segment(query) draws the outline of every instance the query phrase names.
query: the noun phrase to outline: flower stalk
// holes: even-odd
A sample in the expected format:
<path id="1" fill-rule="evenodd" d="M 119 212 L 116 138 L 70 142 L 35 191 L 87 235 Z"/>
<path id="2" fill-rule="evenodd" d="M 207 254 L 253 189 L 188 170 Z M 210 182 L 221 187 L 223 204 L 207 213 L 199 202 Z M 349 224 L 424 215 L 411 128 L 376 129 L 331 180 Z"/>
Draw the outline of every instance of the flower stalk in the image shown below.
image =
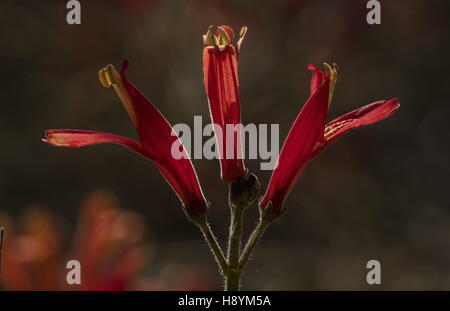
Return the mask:
<path id="1" fill-rule="evenodd" d="M 228 265 L 227 261 L 217 240 L 206 217 L 203 217 L 196 220 L 195 223 L 201 230 L 206 240 L 211 251 L 219 266 L 220 270 L 220 274 L 224 275 L 225 271 L 227 271 Z"/>
<path id="2" fill-rule="evenodd" d="M 239 266 L 239 259 L 241 247 L 242 232 L 243 222 L 243 215 L 245 207 L 241 206 L 232 210 L 231 217 L 230 231 L 229 235 L 228 254 L 228 260 L 229 266 L 227 270 L 225 275 L 226 279 L 225 289 L 228 291 L 235 291 L 239 290 L 241 285 L 240 282 L 242 271 Z"/>
<path id="3" fill-rule="evenodd" d="M 225 290 L 230 291 L 236 291 L 240 289 L 241 283 L 241 278 L 243 271 L 240 266 L 239 262 L 241 251 L 241 246 L 243 223 L 243 216 L 246 209 L 255 201 L 258 196 L 260 188 L 260 184 L 258 179 L 255 174 L 250 174 L 247 172 L 246 176 L 237 178 L 238 179 L 229 185 L 229 204 L 231 212 L 231 216 L 227 256 L 228 264 L 228 269 L 225 274 L 226 281 L 225 284 Z"/>
<path id="4" fill-rule="evenodd" d="M 268 227 L 275 218 L 265 217 L 261 210 L 261 215 L 257 225 L 252 233 L 251 233 L 239 260 L 239 268 L 243 270 L 249 259 L 254 249 L 260 240 L 267 227 Z"/>

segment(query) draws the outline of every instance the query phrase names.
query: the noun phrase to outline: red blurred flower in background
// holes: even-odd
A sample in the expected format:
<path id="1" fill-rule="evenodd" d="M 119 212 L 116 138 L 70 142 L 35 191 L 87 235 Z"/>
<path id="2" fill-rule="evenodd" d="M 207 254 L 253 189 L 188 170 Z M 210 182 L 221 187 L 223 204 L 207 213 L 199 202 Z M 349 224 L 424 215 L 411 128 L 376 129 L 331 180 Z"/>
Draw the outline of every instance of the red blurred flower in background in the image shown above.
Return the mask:
<path id="1" fill-rule="evenodd" d="M 69 244 L 67 242 L 65 221 L 47 210 L 35 207 L 27 211 L 22 225 L 13 222 L 4 215 L 0 214 L 0 222 L 7 230 L 3 253 L 3 268 L 0 274 L 0 287 L 9 290 L 155 290 L 211 290 L 216 288 L 209 275 L 197 267 L 166 265 L 161 269 L 165 272 L 149 279 L 141 274 L 145 263 L 149 263 L 149 258 L 153 257 L 154 247 L 143 242 L 144 230 L 144 219 L 138 214 L 120 208 L 117 198 L 111 193 L 106 191 L 94 191 L 85 198 L 81 207 L 81 214 L 76 224 L 75 233 Z M 67 272 L 66 263 L 72 259 L 79 260 L 81 268 L 81 285 L 68 285 L 66 281 Z"/>
<path id="2" fill-rule="evenodd" d="M 397 99 L 392 99 L 388 101 L 379 101 L 350 112 L 326 124 L 326 116 L 333 97 L 334 88 L 339 76 L 338 67 L 334 64 L 333 68 L 325 63 L 326 73 L 311 64 L 307 67 L 313 71 L 310 92 L 310 97 L 303 107 L 293 125 L 282 147 L 277 165 L 273 172 L 266 192 L 260 201 L 260 207 L 264 210 L 270 209 L 272 216 L 279 216 L 283 211 L 282 207 L 287 196 L 297 180 L 307 163 L 342 135 L 355 128 L 381 121 L 395 113 L 400 105 Z"/>
<path id="3" fill-rule="evenodd" d="M 1 285 L 8 290 L 122 290 L 135 288 L 138 284 L 137 276 L 143 264 L 143 248 L 142 239 L 144 227 L 142 218 L 137 214 L 120 209 L 114 197 L 109 194 L 101 192 L 95 192 L 87 198 L 82 207 L 82 214 L 77 225 L 75 238 L 70 249 L 66 249 L 63 237 L 64 233 L 62 221 L 53 214 L 42 209 L 32 209 L 26 215 L 22 232 L 10 221 L 1 220 L 6 223 L 7 235 L 4 245 L 3 256 L 3 267 L 1 277 Z M 65 277 L 67 273 L 66 262 L 72 259 L 80 260 L 81 268 L 81 285 L 68 285 Z"/>
<path id="4" fill-rule="evenodd" d="M 241 152 L 240 128 L 241 120 L 238 69 L 238 56 L 240 51 L 240 47 L 246 32 L 248 28 L 244 27 L 241 29 L 240 38 L 234 47 L 231 43 L 234 38 L 233 30 L 227 26 L 219 26 L 215 31 L 213 26 L 210 26 L 206 35 L 204 35 L 203 67 L 204 77 L 204 84 L 209 103 L 210 112 L 213 123 L 215 125 L 216 137 L 220 160 L 221 170 L 221 178 L 227 182 L 231 182 L 240 177 L 244 176 L 246 172 Z M 220 129 L 222 133 L 218 133 L 217 125 Z M 227 130 L 227 125 L 230 130 Z"/>
<path id="5" fill-rule="evenodd" d="M 44 141 L 54 146 L 74 148 L 104 143 L 116 143 L 127 147 L 147 158 L 152 160 L 179 197 L 188 216 L 194 219 L 203 215 L 208 206 L 202 191 L 194 168 L 179 138 L 171 126 L 158 109 L 132 84 L 128 80 L 125 73 L 129 62 L 124 61 L 119 74 L 111 64 L 99 71 L 99 79 L 105 87 L 113 86 L 134 124 L 139 137 L 139 141 L 120 136 L 102 132 L 62 129 L 46 131 Z M 178 142 L 182 156 L 176 159 L 171 155 L 171 149 L 174 142 Z"/>

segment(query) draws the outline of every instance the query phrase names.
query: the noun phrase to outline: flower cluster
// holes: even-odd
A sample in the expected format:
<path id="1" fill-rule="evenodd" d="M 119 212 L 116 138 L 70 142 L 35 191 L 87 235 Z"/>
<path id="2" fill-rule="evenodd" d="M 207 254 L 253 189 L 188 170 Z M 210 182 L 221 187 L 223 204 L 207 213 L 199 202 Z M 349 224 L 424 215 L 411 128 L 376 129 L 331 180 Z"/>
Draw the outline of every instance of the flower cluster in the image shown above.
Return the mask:
<path id="1" fill-rule="evenodd" d="M 344 134 L 353 129 L 380 121 L 390 116 L 398 110 L 399 104 L 397 99 L 378 101 L 350 112 L 329 122 L 327 116 L 333 97 L 336 84 L 339 80 L 339 70 L 336 64 L 330 65 L 324 63 L 324 72 L 312 64 L 307 67 L 313 71 L 309 97 L 296 118 L 282 147 L 277 163 L 264 194 L 259 200 L 260 220 L 241 253 L 242 219 L 244 210 L 256 200 L 259 194 L 260 184 L 256 176 L 248 171 L 244 164 L 240 137 L 241 111 L 238 69 L 238 60 L 242 43 L 247 31 L 246 26 L 241 29 L 238 40 L 234 43 L 234 31 L 228 26 L 210 27 L 203 37 L 203 60 L 204 85 L 209 105 L 210 115 L 216 131 L 215 139 L 220 161 L 221 179 L 229 185 L 229 203 L 232 213 L 227 257 L 225 257 L 207 221 L 207 211 L 210 204 L 205 198 L 194 168 L 182 143 L 172 127 L 160 112 L 126 77 L 127 61 L 123 63 L 119 73 L 111 64 L 99 71 L 99 79 L 105 87 L 113 87 L 134 124 L 139 140 L 135 140 L 112 134 L 100 132 L 73 130 L 47 130 L 44 141 L 52 145 L 62 147 L 79 147 L 103 143 L 114 143 L 122 145 L 151 160 L 174 190 L 180 199 L 188 217 L 200 227 L 220 267 L 220 271 L 224 277 L 226 290 L 238 290 L 243 269 L 252 251 L 268 225 L 285 211 L 284 202 L 306 165 L 327 147 Z M 180 148 L 181 156 L 173 157 L 171 153 L 171 147 L 175 141 Z M 217 134 L 216 126 L 223 130 L 221 135 Z M 233 127 L 231 132 L 222 129 Z"/>
<path id="2" fill-rule="evenodd" d="M 113 87 L 129 115 L 135 126 L 139 141 L 116 135 L 101 132 L 74 130 L 47 130 L 44 141 L 52 145 L 62 147 L 79 147 L 103 143 L 116 143 L 127 147 L 152 161 L 179 197 L 189 217 L 195 219 L 205 214 L 209 204 L 206 200 L 200 185 L 194 168 L 187 155 L 174 159 L 171 155 L 171 146 L 178 137 L 169 123 L 160 112 L 126 77 L 128 62 L 124 61 L 119 73 L 111 64 L 99 71 L 100 82 L 106 87 Z M 392 115 L 399 107 L 397 99 L 376 102 L 348 113 L 326 124 L 327 115 L 339 75 L 338 67 L 325 64 L 325 73 L 312 64 L 307 67 L 313 71 L 309 97 L 294 123 L 282 147 L 277 166 L 274 170 L 267 189 L 260 201 L 260 208 L 264 210 L 269 209 L 275 217 L 283 212 L 283 203 L 307 163 L 334 141 L 350 130 L 359 127 L 380 121 Z M 224 128 L 228 125 L 237 125 L 241 123 L 238 65 L 238 58 L 243 40 L 247 31 L 246 27 L 242 28 L 237 43 L 233 45 L 234 31 L 228 26 L 210 27 L 203 39 L 205 47 L 203 53 L 204 84 L 209 104 L 212 122 Z M 241 153 L 239 126 L 230 138 L 225 135 L 216 137 L 220 156 L 221 176 L 224 181 L 229 183 L 248 174 Z"/>

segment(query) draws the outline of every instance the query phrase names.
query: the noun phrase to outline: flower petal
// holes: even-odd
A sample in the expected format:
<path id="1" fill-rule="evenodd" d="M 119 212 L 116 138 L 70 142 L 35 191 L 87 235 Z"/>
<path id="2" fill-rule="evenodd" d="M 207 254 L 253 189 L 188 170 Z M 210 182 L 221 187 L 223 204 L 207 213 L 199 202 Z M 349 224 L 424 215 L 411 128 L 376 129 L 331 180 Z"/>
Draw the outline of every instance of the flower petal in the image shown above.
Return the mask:
<path id="1" fill-rule="evenodd" d="M 325 80 L 329 80 L 330 79 L 321 69 L 316 66 L 312 64 L 311 64 L 307 66 L 307 69 L 312 70 L 313 70 L 313 73 L 310 85 L 310 93 L 311 95 L 323 84 Z"/>
<path id="2" fill-rule="evenodd" d="M 327 124 L 324 131 L 324 142 L 314 151 L 314 155 L 316 155 L 344 134 L 353 129 L 381 121 L 387 118 L 396 112 L 400 105 L 397 99 L 392 99 L 388 101 L 379 101 L 355 110 L 335 119 Z"/>
<path id="3" fill-rule="evenodd" d="M 222 135 L 216 135 L 216 140 L 220 157 L 221 171 L 221 177 L 225 182 L 230 182 L 241 176 L 245 175 L 245 168 L 241 153 L 240 130 L 239 126 L 241 122 L 238 71 L 238 62 L 235 48 L 231 45 L 227 45 L 221 49 L 215 46 L 208 46 L 204 48 L 203 57 L 204 84 L 209 102 L 210 113 L 213 123 L 220 126 L 222 130 Z M 227 125 L 233 126 L 235 130 L 231 133 L 227 133 Z"/>
<path id="4" fill-rule="evenodd" d="M 45 131 L 45 138 L 43 141 L 58 147 L 65 147 L 76 148 L 105 143 L 116 143 L 125 146 L 138 153 L 144 156 L 146 156 L 144 151 L 140 143 L 128 138 L 103 132 L 81 130 L 63 129 L 53 129 Z"/>
<path id="5" fill-rule="evenodd" d="M 141 143 L 144 149 L 155 159 L 163 159 L 172 155 L 170 147 L 178 138 L 168 121 L 164 117 L 160 111 L 131 83 L 128 80 L 126 76 L 126 70 L 128 66 L 128 62 L 125 60 L 120 71 L 121 81 L 127 96 L 130 100 L 136 120 L 136 129 Z M 187 157 L 187 153 L 183 156 Z"/>
<path id="6" fill-rule="evenodd" d="M 201 189 L 198 178 L 190 160 L 188 159 L 181 159 L 177 160 L 169 159 L 167 161 L 157 162 L 155 163 L 162 174 L 176 193 L 183 204 L 183 208 L 188 215 L 192 217 L 197 217 L 203 214 L 208 209 L 208 204 Z"/>
<path id="7" fill-rule="evenodd" d="M 180 151 L 181 155 L 178 155 L 176 159 L 172 153 L 172 147 L 175 143 L 182 147 L 181 141 L 169 123 L 161 113 L 133 84 L 129 82 L 125 74 L 128 64 L 125 60 L 122 66 L 120 73 L 123 85 L 131 101 L 136 118 L 136 127 L 143 149 L 155 163 L 163 175 L 177 194 L 183 203 L 186 210 L 192 216 L 198 216 L 206 211 L 207 203 L 202 191 L 194 168 L 184 147 Z"/>
<path id="8" fill-rule="evenodd" d="M 207 205 L 206 201 L 200 187 L 197 176 L 189 159 L 182 159 L 176 160 L 171 155 L 164 159 L 156 159 L 151 157 L 145 148 L 143 148 L 140 143 L 128 138 L 108 133 L 82 130 L 70 130 L 47 130 L 44 141 L 54 146 L 76 148 L 105 143 L 114 143 L 123 145 L 142 155 L 152 160 L 177 194 L 184 205 L 188 212 L 193 212 L 193 215 L 198 216 L 206 209 Z"/>
<path id="9" fill-rule="evenodd" d="M 281 150 L 277 166 L 273 172 L 266 192 L 260 201 L 260 207 L 264 209 L 271 206 L 273 216 L 282 214 L 282 207 L 286 198 L 302 171 L 304 167 L 311 158 L 313 148 L 322 137 L 326 118 L 328 104 L 329 86 L 328 80 L 326 78 L 314 91 L 303 107 L 293 125 L 287 137 Z"/>

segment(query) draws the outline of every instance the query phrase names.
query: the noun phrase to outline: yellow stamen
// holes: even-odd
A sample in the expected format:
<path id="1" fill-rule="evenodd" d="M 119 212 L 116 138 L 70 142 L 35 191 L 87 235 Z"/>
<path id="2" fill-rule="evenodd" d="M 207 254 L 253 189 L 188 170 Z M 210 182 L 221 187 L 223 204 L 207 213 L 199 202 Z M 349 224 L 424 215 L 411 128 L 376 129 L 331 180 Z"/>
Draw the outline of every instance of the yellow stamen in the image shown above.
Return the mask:
<path id="1" fill-rule="evenodd" d="M 326 74 L 330 77 L 329 92 L 329 101 L 328 106 L 330 106 L 333 96 L 336 83 L 340 82 L 340 75 L 339 68 L 336 63 L 333 63 L 333 67 L 326 63 L 324 63 L 325 71 L 326 69 Z"/>
<path id="2" fill-rule="evenodd" d="M 133 106 L 131 99 L 126 90 L 123 83 L 122 78 L 113 65 L 108 65 L 99 71 L 99 79 L 103 86 L 108 88 L 112 85 L 115 91 L 128 113 L 133 122 L 136 124 L 136 118 Z"/>
<path id="3" fill-rule="evenodd" d="M 247 32 L 247 29 L 249 29 L 245 26 L 243 26 L 240 31 L 239 37 L 239 41 L 238 39 L 236 46 L 237 52 L 239 55 L 241 45 L 244 39 Z"/>

